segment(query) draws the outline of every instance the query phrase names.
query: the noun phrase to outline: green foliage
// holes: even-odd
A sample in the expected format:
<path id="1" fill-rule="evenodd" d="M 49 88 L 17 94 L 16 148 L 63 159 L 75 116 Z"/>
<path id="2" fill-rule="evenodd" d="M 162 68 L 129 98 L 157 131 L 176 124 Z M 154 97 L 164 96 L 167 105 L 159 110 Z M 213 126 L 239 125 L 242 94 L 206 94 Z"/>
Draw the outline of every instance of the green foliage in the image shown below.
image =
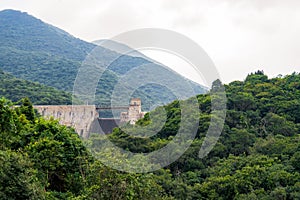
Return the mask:
<path id="1" fill-rule="evenodd" d="M 45 194 L 43 191 L 43 185 L 39 181 L 37 177 L 37 171 L 33 168 L 30 160 L 26 154 L 24 156 L 22 153 L 9 150 L 4 151 L 0 151 L 0 199 L 5 199 L 9 200 L 18 199 L 29 199 L 36 200 L 45 199 Z"/>
<path id="2" fill-rule="evenodd" d="M 300 93 L 298 88 L 300 81 L 300 75 L 295 73 L 286 77 L 269 79 L 261 71 L 248 75 L 245 81 L 236 81 L 225 85 L 228 99 L 227 106 L 228 110 L 222 135 L 214 148 L 207 157 L 201 160 L 197 157 L 212 116 L 210 105 L 211 98 L 209 94 L 198 96 L 200 112 L 198 134 L 189 149 L 175 162 L 164 168 L 168 173 L 157 172 L 157 180 L 167 194 L 171 195 L 177 199 L 297 199 L 299 192 L 298 188 L 299 172 L 299 140 L 300 126 L 298 117 Z M 126 125 L 113 131 L 109 138 L 121 148 L 135 152 L 150 152 L 161 148 L 169 143 L 177 132 L 180 125 L 181 110 L 179 101 L 174 101 L 173 103 L 160 107 L 149 113 L 134 126 Z M 144 134 L 141 130 L 146 131 L 159 130 L 156 135 L 149 138 L 136 138 L 131 135 Z M 162 127 L 160 123 L 155 123 L 156 118 L 162 118 L 166 116 L 166 122 Z M 212 90 L 217 90 L 221 82 L 215 81 Z M 166 181 L 160 181 L 163 176 Z"/>
<path id="3" fill-rule="evenodd" d="M 25 98 L 21 100 L 21 104 L 20 107 L 16 108 L 17 113 L 20 114 L 24 114 L 26 118 L 27 119 L 31 121 L 32 122 L 34 122 L 35 118 L 35 114 L 32 103 L 31 102 L 28 98 Z"/>
<path id="4" fill-rule="evenodd" d="M 5 10 L 0 12 L 0 69 L 11 74 L 19 79 L 11 78 L 7 77 L 2 84 L 0 80 L 0 86 L 6 84 L 6 85 L 0 88 L 0 94 L 14 101 L 18 100 L 25 97 L 29 97 L 32 102 L 40 104 L 69 104 L 70 101 L 69 94 L 61 92 L 61 98 L 58 97 L 59 93 L 52 88 L 68 92 L 73 92 L 74 82 L 79 69 L 87 56 L 97 45 L 89 43 L 76 38 L 62 30 L 41 21 L 25 13 L 12 10 Z M 100 79 L 96 88 L 96 103 L 104 105 L 110 104 L 111 96 L 115 85 L 120 77 L 138 66 L 153 63 L 150 61 L 140 57 L 134 57 L 126 55 L 122 55 L 98 45 L 97 49 L 101 58 L 99 60 L 100 66 L 103 67 L 107 65 L 107 61 L 111 58 L 117 58 L 114 62 L 109 65 L 101 77 L 95 77 Z M 156 84 L 147 84 L 137 89 L 133 95 L 135 97 L 140 97 L 145 105 L 145 109 L 149 110 L 151 106 L 158 104 L 156 103 L 165 104 L 170 102 L 177 98 L 166 88 Z M 188 82 L 195 91 L 196 94 L 205 92 L 205 89 L 201 86 L 184 78 L 176 73 L 166 76 L 171 81 L 177 80 L 179 84 L 184 81 Z M 28 82 L 29 81 L 36 82 L 54 88 L 42 87 L 38 84 Z M 1 81 L 5 77 L 0 77 Z M 26 82 L 20 79 L 26 79 Z M 163 66 L 158 66 L 163 69 Z"/>
<path id="5" fill-rule="evenodd" d="M 277 192 L 278 188 L 281 187 L 286 192 L 287 186 L 292 186 L 296 184 L 300 177 L 300 173 L 290 173 L 288 167 L 283 165 L 277 158 L 273 159 L 266 156 L 256 155 L 246 156 L 242 156 L 238 157 L 230 156 L 226 159 L 221 160 L 217 162 L 216 166 L 210 169 L 211 176 L 200 186 L 199 190 L 205 197 L 214 199 L 220 197 L 224 199 L 234 199 L 237 195 L 238 197 L 244 194 L 249 194 L 253 191 L 263 190 L 266 194 L 271 195 Z"/>
<path id="6" fill-rule="evenodd" d="M 3 155 L 9 155 L 9 150 L 20 152 L 24 152 L 26 156 L 26 162 L 20 157 L 20 165 L 24 162 L 24 166 L 18 166 L 18 162 L 14 163 L 8 159 L 4 160 L 3 166 L 7 165 L 7 170 L 14 170 L 12 166 L 16 163 L 16 167 L 23 168 L 24 171 L 20 171 L 20 181 L 24 181 L 22 178 L 25 171 L 24 179 L 31 181 L 32 178 L 36 179 L 44 190 L 40 191 L 40 195 L 48 195 L 44 192 L 71 192 L 78 195 L 83 186 L 83 175 L 86 167 L 85 166 L 91 159 L 77 134 L 74 131 L 74 130 L 58 124 L 58 122 L 53 120 L 48 121 L 43 119 L 38 119 L 35 115 L 32 105 L 28 99 L 23 99 L 21 106 L 14 108 L 12 103 L 2 98 L 0 104 L 1 133 L 1 148 L 6 150 Z M 30 177 L 30 173 L 25 170 L 28 168 L 29 172 L 34 172 L 34 176 Z M 30 191 L 25 184 L 23 189 Z M 4 195 L 9 195 L 8 188 Z M 4 172 L 3 176 L 11 176 Z M 25 197 L 19 199 L 31 199 Z M 16 156 L 22 156 L 18 153 Z M 16 184 L 21 184 L 21 182 L 17 182 Z"/>
<path id="7" fill-rule="evenodd" d="M 28 144 L 25 148 L 26 152 L 28 152 L 30 158 L 34 161 L 35 167 L 39 170 L 41 179 L 47 184 L 47 189 L 60 192 L 64 192 L 69 191 L 77 193 L 81 190 L 82 185 L 80 182 L 82 178 L 83 169 L 82 168 L 88 158 L 88 155 L 86 150 L 78 136 L 74 131 L 66 127 L 59 125 L 57 121 L 52 120 L 48 121 L 41 119 L 37 121 L 37 123 L 33 131 L 38 134 L 34 136 L 36 139 Z"/>
<path id="8" fill-rule="evenodd" d="M 157 184 L 155 179 L 156 177 L 152 174 L 129 174 L 117 171 L 104 166 L 98 161 L 95 161 L 90 167 L 88 173 L 87 180 L 88 184 L 85 191 L 84 195 L 77 197 L 77 199 L 161 199 L 163 196 L 163 191 L 160 185 Z"/>
<path id="9" fill-rule="evenodd" d="M 156 181 L 156 176 L 153 174 L 129 174 L 110 169 L 94 159 L 87 150 L 82 141 L 74 130 L 65 126 L 60 125 L 57 121 L 52 119 L 46 120 L 35 115 L 32 105 L 28 99 L 21 99 L 22 105 L 14 108 L 13 103 L 5 99 L 1 99 L 0 106 L 1 149 L 0 154 L 0 198 L 3 199 L 169 199 L 162 188 Z M 111 157 L 112 162 L 119 162 L 113 157 Z"/>
<path id="10" fill-rule="evenodd" d="M 0 96 L 7 98 L 15 102 L 23 98 L 28 97 L 36 105 L 63 105 L 72 103 L 72 98 L 71 94 L 66 92 L 60 91 L 54 88 L 46 86 L 36 83 L 16 78 L 15 77 L 4 72 L 0 71 Z"/>
<path id="11" fill-rule="evenodd" d="M 184 154 L 175 162 L 166 167 L 152 173 L 142 174 L 133 174 L 117 171 L 105 166 L 96 159 L 104 156 L 107 161 L 117 165 L 123 160 L 125 155 L 118 151 L 111 152 L 108 148 L 91 154 L 86 148 L 96 146 L 105 146 L 102 135 L 91 135 L 90 139 L 83 142 L 72 129 L 61 125 L 55 120 L 46 120 L 37 116 L 33 110 L 31 102 L 27 99 L 21 99 L 19 108 L 4 98 L 0 99 L 0 142 L 1 146 L 0 157 L 0 199 L 7 199 L 114 199 L 238 199 L 292 200 L 300 198 L 300 137 L 298 109 L 300 94 L 300 75 L 295 73 L 281 78 L 268 79 L 261 71 L 248 76 L 245 81 L 237 81 L 226 85 L 228 101 L 226 105 L 228 109 L 223 131 L 216 145 L 206 158 L 199 159 L 198 154 L 210 123 L 210 119 L 215 116 L 211 111 L 210 94 L 201 95 L 197 96 L 200 111 L 199 116 L 189 115 L 191 119 L 199 118 L 199 125 L 196 138 Z M 155 109 L 149 113 L 134 126 L 127 124 L 120 128 L 116 128 L 109 136 L 110 140 L 124 149 L 134 152 L 152 152 L 165 146 L 174 138 L 180 126 L 182 113 L 180 106 L 184 101 L 175 101 L 167 105 Z M 143 157 L 135 156 L 134 163 L 143 168 L 152 166 L 142 166 Z M 146 136 L 153 131 L 158 134 L 146 138 L 133 136 L 139 134 Z M 215 82 L 214 91 L 218 89 L 219 82 Z M 168 156 L 160 159 L 167 160 Z"/>
<path id="12" fill-rule="evenodd" d="M 0 140 L 0 148 L 3 149 L 11 148 L 14 149 L 18 147 L 19 142 L 21 139 L 21 135 L 20 135 L 16 133 L 21 132 L 22 126 L 22 122 L 27 123 L 27 120 L 28 121 L 24 115 L 22 115 L 18 116 L 16 112 L 10 108 L 14 105 L 11 102 L 1 97 L 0 102 L 0 131 L 1 135 Z"/>

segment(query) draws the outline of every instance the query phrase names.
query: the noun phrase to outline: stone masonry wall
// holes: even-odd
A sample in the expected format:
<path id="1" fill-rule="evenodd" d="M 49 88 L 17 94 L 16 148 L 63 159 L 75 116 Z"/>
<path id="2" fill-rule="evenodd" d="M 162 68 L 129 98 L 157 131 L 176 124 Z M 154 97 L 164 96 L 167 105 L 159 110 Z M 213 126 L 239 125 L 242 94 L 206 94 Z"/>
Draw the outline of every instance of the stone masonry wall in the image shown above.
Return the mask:
<path id="1" fill-rule="evenodd" d="M 122 123 L 129 122 L 131 124 L 135 124 L 135 122 L 144 117 L 145 114 L 146 113 L 141 111 L 142 106 L 141 103 L 141 99 L 139 98 L 135 98 L 131 99 L 129 107 L 127 112 L 121 112 L 120 117 L 120 122 Z"/>
<path id="2" fill-rule="evenodd" d="M 46 105 L 44 106 L 34 106 L 35 109 L 43 116 L 47 118 L 54 117 L 54 118 L 59 120 L 60 124 L 73 127 L 80 136 L 84 137 L 88 137 L 89 132 L 92 122 L 98 118 L 98 113 L 96 110 L 95 106 L 89 105 L 60 105 L 56 106 L 50 105 Z"/>

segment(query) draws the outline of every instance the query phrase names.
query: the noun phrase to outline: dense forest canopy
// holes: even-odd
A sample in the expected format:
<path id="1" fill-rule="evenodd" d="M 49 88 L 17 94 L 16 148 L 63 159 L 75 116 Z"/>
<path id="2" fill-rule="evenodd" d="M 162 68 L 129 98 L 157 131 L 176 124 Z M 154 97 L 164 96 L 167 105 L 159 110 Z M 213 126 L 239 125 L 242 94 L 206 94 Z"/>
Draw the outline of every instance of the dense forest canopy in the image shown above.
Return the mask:
<path id="1" fill-rule="evenodd" d="M 38 83 L 17 78 L 9 74 L 5 73 L 0 70 L 0 96 L 9 99 L 14 102 L 16 102 L 25 97 L 29 97 L 31 101 L 34 105 L 68 105 L 72 104 L 72 95 L 69 93 L 55 89 L 55 88 L 43 85 Z"/>
<path id="2" fill-rule="evenodd" d="M 36 116 L 29 99 L 22 99 L 20 107 L 13 107 L 13 103 L 3 98 L 0 101 L 0 166 L 0 199 L 204 199 L 245 199 L 286 200 L 300 199 L 300 74 L 296 73 L 282 77 L 278 77 L 269 79 L 261 70 L 248 75 L 244 81 L 234 81 L 225 86 L 227 94 L 227 114 L 223 131 L 216 145 L 206 158 L 200 159 L 198 154 L 212 116 L 211 110 L 210 93 L 197 96 L 200 111 L 199 124 L 197 135 L 189 149 L 175 162 L 164 168 L 151 173 L 137 174 L 116 171 L 107 167 L 97 160 L 97 156 L 103 156 L 106 152 L 92 153 L 90 147 L 97 143 L 101 143 L 102 136 L 94 134 L 87 140 L 80 139 L 73 129 L 60 125 L 54 119 L 48 120 Z M 160 107 L 149 113 L 134 126 L 128 124 L 123 127 L 114 129 L 113 133 L 109 135 L 110 140 L 124 149 L 134 152 L 150 152 L 160 148 L 169 143 L 177 132 L 180 121 L 180 110 L 179 101 L 175 101 L 165 106 Z M 126 133 L 133 133 L 139 130 L 139 126 L 154 126 L 152 119 L 159 114 L 158 109 L 164 109 L 167 114 L 167 119 L 161 130 L 154 136 L 147 138 L 136 138 Z M 117 163 L 122 152 L 113 152 L 110 159 Z"/>

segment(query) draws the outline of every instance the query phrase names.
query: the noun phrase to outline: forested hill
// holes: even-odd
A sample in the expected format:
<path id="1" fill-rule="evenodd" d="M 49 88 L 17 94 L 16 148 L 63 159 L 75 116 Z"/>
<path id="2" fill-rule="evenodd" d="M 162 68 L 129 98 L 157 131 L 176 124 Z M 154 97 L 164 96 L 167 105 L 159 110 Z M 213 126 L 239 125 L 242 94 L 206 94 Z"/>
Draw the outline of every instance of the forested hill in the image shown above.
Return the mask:
<path id="1" fill-rule="evenodd" d="M 14 108 L 10 102 L 0 98 L 0 199 L 75 199 L 80 200 L 91 199 L 161 199 L 242 200 L 300 200 L 300 74 L 296 73 L 282 77 L 269 79 L 261 70 L 250 75 L 243 81 L 235 81 L 225 86 L 227 93 L 227 113 L 224 128 L 217 144 L 206 158 L 200 159 L 198 155 L 201 146 L 212 116 L 210 104 L 211 96 L 207 94 L 197 96 L 200 111 L 198 132 L 191 146 L 177 161 L 164 168 L 151 173 L 139 174 L 120 172 L 105 166 L 95 158 L 108 156 L 111 162 L 117 164 L 125 157 L 122 152 L 97 151 L 97 145 L 102 144 L 103 136 L 97 134 L 91 136 L 88 141 L 79 139 L 74 130 L 61 125 L 57 121 L 41 119 L 36 116 L 29 101 L 23 99 L 20 107 Z M 110 136 L 110 140 L 120 147 L 133 152 L 151 152 L 164 146 L 172 140 L 180 125 L 180 116 L 181 112 L 179 101 L 175 101 L 165 106 L 157 108 L 138 122 L 138 126 L 125 125 L 122 129 L 116 128 Z M 139 130 L 139 126 L 150 126 L 150 130 L 158 130 L 153 120 L 162 108 L 166 110 L 167 118 L 166 123 L 156 135 L 149 138 L 133 137 Z M 137 163 L 143 163 L 140 155 L 131 157 Z M 92 148 L 93 155 L 86 147 Z"/>
<path id="2" fill-rule="evenodd" d="M 73 91 L 74 82 L 79 68 L 89 52 L 97 46 L 95 44 L 89 43 L 76 38 L 62 30 L 46 23 L 26 13 L 13 10 L 4 10 L 0 12 L 0 69 L 13 75 L 18 78 L 36 82 L 62 90 L 70 92 Z M 120 77 L 136 67 L 146 64 L 152 64 L 162 69 L 165 67 L 156 64 L 144 58 L 122 55 L 114 51 L 98 46 L 97 51 L 100 58 L 98 59 L 99 67 L 105 68 L 111 58 L 118 58 L 112 63 L 108 67 L 107 73 L 101 77 L 101 79 L 96 90 L 96 100 L 98 104 L 105 104 L 110 103 L 110 96 L 116 83 Z M 140 97 L 144 103 L 154 104 L 157 102 L 168 103 L 175 99 L 173 95 L 168 92 L 162 87 L 157 87 L 157 85 L 149 85 L 146 87 L 139 88 L 136 95 Z M 170 79 L 170 82 L 175 80 L 179 83 L 186 82 L 190 83 L 195 90 L 196 94 L 207 91 L 200 85 L 190 81 L 184 78 L 180 75 L 172 71 L 165 75 L 166 79 Z M 165 94 L 162 98 L 158 94 Z"/>
<path id="3" fill-rule="evenodd" d="M 72 95 L 66 92 L 58 90 L 52 87 L 42 85 L 38 83 L 25 80 L 17 78 L 9 74 L 5 73 L 0 70 L 0 97 L 4 97 L 16 102 L 23 98 L 29 97 L 34 105 L 68 105 L 72 104 Z"/>
<path id="4" fill-rule="evenodd" d="M 31 52 L 42 52 L 48 55 L 63 57 L 71 60 L 80 61 L 84 59 L 88 52 L 90 52 L 96 45 L 86 42 L 85 42 L 72 36 L 66 32 L 49 24 L 47 24 L 36 18 L 26 13 L 14 10 L 4 10 L 0 12 L 0 46 L 3 48 L 9 48 L 22 51 Z"/>
<path id="5" fill-rule="evenodd" d="M 199 117 L 199 124 L 198 133 L 189 150 L 175 162 L 166 168 L 172 173 L 172 178 L 160 181 L 166 191 L 177 199 L 238 199 L 242 200 L 265 199 L 269 200 L 280 199 L 300 199 L 300 74 L 296 73 L 282 77 L 269 79 L 261 70 L 248 76 L 244 81 L 235 81 L 225 86 L 227 97 L 227 114 L 223 131 L 216 145 L 206 158 L 200 159 L 198 155 L 212 116 L 210 108 L 210 95 L 198 95 L 198 99 L 201 113 Z M 164 126 L 155 136 L 145 139 L 131 136 L 140 133 L 138 128 L 129 126 L 114 130 L 110 137 L 112 141 L 120 146 L 133 152 L 151 152 L 164 146 L 176 135 L 180 126 L 180 116 L 181 111 L 178 100 L 164 107 L 168 117 Z M 150 120 L 149 116 L 155 119 L 155 114 L 160 115 L 158 108 L 137 123 L 142 126 L 150 125 L 150 130 L 157 130 L 154 123 Z"/>

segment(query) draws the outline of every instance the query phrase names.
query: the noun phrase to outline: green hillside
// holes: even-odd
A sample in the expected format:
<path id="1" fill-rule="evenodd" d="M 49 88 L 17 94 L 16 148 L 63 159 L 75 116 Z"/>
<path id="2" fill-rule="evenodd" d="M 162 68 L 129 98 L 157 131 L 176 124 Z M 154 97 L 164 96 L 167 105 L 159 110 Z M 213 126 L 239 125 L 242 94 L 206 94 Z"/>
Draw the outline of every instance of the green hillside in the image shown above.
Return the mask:
<path id="1" fill-rule="evenodd" d="M 0 69 L 13 75 L 19 78 L 40 83 L 61 90 L 72 92 L 75 79 L 82 62 L 88 54 L 97 45 L 83 41 L 72 36 L 64 31 L 46 23 L 26 13 L 12 10 L 0 11 Z M 96 96 L 97 104 L 106 104 L 110 102 L 110 95 L 113 90 L 113 83 L 116 83 L 119 78 L 131 70 L 141 65 L 152 63 L 152 62 L 143 58 L 124 55 L 99 46 L 97 48 L 99 58 L 98 63 L 100 68 L 106 66 L 108 61 L 112 58 L 118 58 L 108 67 L 106 75 L 102 77 L 96 91 Z M 143 88 L 138 89 L 137 94 L 147 104 L 152 105 L 156 102 L 162 102 L 165 104 L 176 98 L 168 92 L 162 87 L 153 87 L 148 85 L 147 89 Z M 173 71 L 173 74 L 165 75 L 166 79 L 174 80 L 176 79 L 178 83 L 183 82 L 189 82 L 195 90 L 196 94 L 205 92 L 205 89 L 201 86 L 184 78 Z M 159 94 L 167 94 L 163 97 L 159 97 Z"/>
<path id="2" fill-rule="evenodd" d="M 210 94 L 198 95 L 200 116 L 198 116 L 200 121 L 197 134 L 192 144 L 177 161 L 157 171 L 143 174 L 120 172 L 107 167 L 95 158 L 109 156 L 110 161 L 118 165 L 125 158 L 121 151 L 98 151 L 97 146 L 104 144 L 102 135 L 93 135 L 87 140 L 81 140 L 73 129 L 60 125 L 54 120 L 47 120 L 36 117 L 29 100 L 23 100 L 20 107 L 14 108 L 12 103 L 5 99 L 0 99 L 0 199 L 76 199 L 80 200 L 105 199 L 163 199 L 238 200 L 296 200 L 300 198 L 300 74 L 296 73 L 282 77 L 269 79 L 263 72 L 259 71 L 250 75 L 243 81 L 235 81 L 225 86 L 227 93 L 227 113 L 224 128 L 217 144 L 206 158 L 200 159 L 198 154 L 211 119 L 215 114 L 211 113 Z M 109 137 L 111 141 L 124 149 L 134 152 L 151 152 L 164 146 L 173 139 L 179 128 L 181 111 L 179 101 L 175 101 L 165 106 L 157 108 L 138 122 L 140 126 L 150 125 L 149 131 L 154 130 L 156 125 L 153 120 L 159 115 L 162 108 L 166 110 L 167 120 L 163 127 L 155 136 L 148 138 L 135 138 L 131 136 L 140 130 L 139 126 L 126 125 L 120 129 L 116 129 Z M 131 157 L 136 165 L 143 164 L 143 158 L 139 155 Z M 174 155 L 169 155 L 165 158 L 150 158 L 153 159 L 168 159 Z M 86 147 L 92 148 L 93 154 Z M 124 130 L 129 131 L 130 135 L 126 134 Z M 140 165 L 144 168 L 151 167 Z"/>
<path id="3" fill-rule="evenodd" d="M 4 99 L 0 99 L 0 166 L 0 199 L 138 199 L 209 199 L 227 200 L 231 199 L 244 200 L 295 200 L 300 198 L 300 114 L 300 74 L 296 73 L 282 77 L 269 79 L 263 72 L 259 71 L 253 74 L 248 75 L 244 81 L 235 81 L 225 86 L 227 93 L 227 113 L 224 128 L 217 144 L 206 158 L 200 159 L 198 153 L 211 119 L 210 102 L 211 96 L 207 94 L 197 96 L 201 113 L 199 117 L 200 121 L 196 138 L 192 144 L 178 160 L 168 166 L 154 172 L 142 174 L 120 172 L 107 167 L 95 158 L 99 157 L 106 157 L 116 165 L 126 158 L 126 154 L 116 151 L 96 151 L 104 144 L 103 135 L 92 135 L 88 141 L 79 139 L 74 130 L 61 125 L 56 121 L 36 117 L 29 101 L 24 99 L 20 107 L 13 109 L 12 103 Z M 180 125 L 180 111 L 179 100 L 165 106 L 157 108 L 138 122 L 138 126 L 125 125 L 122 129 L 116 129 L 109 137 L 116 145 L 132 152 L 151 152 L 164 146 L 172 140 Z M 136 138 L 132 136 L 140 131 L 139 126 L 151 125 L 150 130 L 154 130 L 156 125 L 153 120 L 162 108 L 166 109 L 167 121 L 157 135 L 149 138 Z M 154 159 L 168 159 L 177 154 L 175 150 L 165 158 L 151 158 Z M 135 157 L 135 164 L 143 163 L 143 159 L 139 156 Z M 140 165 L 139 167 L 147 169 L 151 166 Z M 86 147 L 93 148 L 93 155 Z M 128 131 L 132 135 L 127 135 L 124 131 Z"/>
<path id="4" fill-rule="evenodd" d="M 47 24 L 36 18 L 23 12 L 12 10 L 4 10 L 0 12 L 0 47 L 8 47 L 19 50 L 23 51 L 32 52 L 41 52 L 46 53 L 50 56 L 53 55 L 57 56 L 64 57 L 71 60 L 80 61 L 85 58 L 86 54 L 93 49 L 95 45 L 85 42 L 72 36 L 66 32 L 51 25 Z"/>
<path id="5" fill-rule="evenodd" d="M 19 79 L 13 76 L 0 71 L 0 96 L 10 99 L 15 102 L 23 98 L 28 97 L 30 98 L 32 102 L 36 105 L 67 105 L 72 104 L 72 98 L 71 94 L 63 91 L 60 91 L 54 88 L 37 83 Z"/>
<path id="6" fill-rule="evenodd" d="M 257 72 L 249 75 L 244 81 L 235 81 L 225 86 L 227 97 L 227 114 L 223 131 L 216 145 L 207 157 L 200 159 L 198 155 L 207 130 L 210 123 L 210 119 L 213 115 L 210 110 L 210 94 L 200 95 L 198 97 L 200 111 L 198 133 L 190 148 L 175 162 L 164 169 L 169 170 L 172 176 L 164 180 L 159 180 L 166 192 L 177 199 L 252 199 L 300 199 L 300 193 L 300 103 L 300 74 L 296 73 L 282 77 L 269 79 L 261 70 Z M 179 101 L 176 101 L 164 107 L 166 111 L 167 119 L 162 129 L 158 129 L 150 117 L 160 116 L 159 107 L 137 123 L 142 126 L 149 125 L 149 130 L 160 130 L 155 136 L 145 139 L 131 136 L 141 134 L 141 129 L 127 125 L 121 129 L 115 129 L 109 138 L 117 145 L 132 152 L 152 152 L 163 147 L 170 142 L 177 133 L 181 125 Z M 162 159 L 155 157 L 151 159 Z"/>

